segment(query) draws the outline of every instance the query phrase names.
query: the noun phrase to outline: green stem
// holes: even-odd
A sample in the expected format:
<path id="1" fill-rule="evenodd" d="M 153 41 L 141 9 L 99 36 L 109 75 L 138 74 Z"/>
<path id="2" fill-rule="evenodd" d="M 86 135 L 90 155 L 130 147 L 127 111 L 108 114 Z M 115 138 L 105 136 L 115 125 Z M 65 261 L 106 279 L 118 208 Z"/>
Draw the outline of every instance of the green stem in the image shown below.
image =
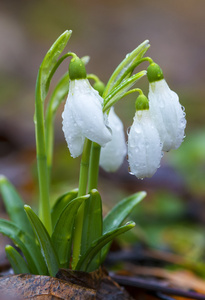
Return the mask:
<path id="1" fill-rule="evenodd" d="M 89 177 L 88 187 L 88 191 L 89 191 L 95 188 L 96 190 L 98 185 L 99 166 L 100 155 L 101 147 L 99 144 L 93 142 L 92 144 L 90 160 Z"/>
<path id="2" fill-rule="evenodd" d="M 72 268 L 75 269 L 81 254 L 81 249 L 82 231 L 84 220 L 84 202 L 83 202 L 80 207 L 77 214 L 75 224 L 75 230 L 73 244 L 73 253 Z M 91 142 L 90 140 L 86 139 L 85 140 L 85 141 L 82 155 L 80 168 L 79 185 L 78 197 L 82 196 L 86 194 L 87 187 L 88 173 L 90 156 Z"/>
<path id="3" fill-rule="evenodd" d="M 50 235 L 52 231 L 51 217 L 50 213 L 49 190 L 48 180 L 47 161 L 45 141 L 45 137 L 44 116 L 44 109 L 43 102 L 41 98 L 40 81 L 38 75 L 36 89 L 35 113 L 34 119 L 35 123 L 36 145 L 37 163 L 38 168 L 39 188 L 40 195 L 39 212 L 39 216 Z"/>
<path id="4" fill-rule="evenodd" d="M 46 116 L 46 133 L 45 137 L 46 141 L 47 157 L 47 161 L 48 177 L 49 187 L 50 185 L 51 170 L 52 166 L 53 154 L 54 134 L 54 129 L 53 127 L 54 117 L 51 110 L 49 110 Z"/>

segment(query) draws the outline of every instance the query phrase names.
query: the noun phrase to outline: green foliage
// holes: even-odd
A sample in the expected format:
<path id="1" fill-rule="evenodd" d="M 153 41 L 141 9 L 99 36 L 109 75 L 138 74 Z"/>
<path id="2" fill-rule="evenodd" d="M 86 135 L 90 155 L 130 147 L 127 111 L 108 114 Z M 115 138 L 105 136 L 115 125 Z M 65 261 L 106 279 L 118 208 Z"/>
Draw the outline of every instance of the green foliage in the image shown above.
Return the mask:
<path id="1" fill-rule="evenodd" d="M 91 245 L 88 249 L 86 253 L 81 257 L 76 268 L 76 270 L 87 271 L 93 271 L 93 269 L 89 269 L 90 263 L 91 265 L 92 260 L 97 254 L 105 245 L 111 241 L 117 236 L 131 229 L 135 226 L 135 223 L 133 222 L 128 222 L 130 223 L 126 223 L 125 225 L 114 230 L 109 231 L 101 236 L 101 237 L 93 241 Z"/>
<path id="2" fill-rule="evenodd" d="M 12 267 L 15 274 L 30 273 L 29 269 L 25 261 L 22 257 L 18 252 L 18 251 L 11 246 L 9 245 L 8 244 L 5 248 L 6 255 Z"/>
<path id="3" fill-rule="evenodd" d="M 59 264 L 57 256 L 53 245 L 49 235 L 47 231 L 42 223 L 38 217 L 32 210 L 29 206 L 25 205 L 24 208 L 28 217 L 29 221 L 30 221 L 35 233 L 37 238 L 47 266 L 48 270 L 50 276 L 55 276 L 59 268 Z"/>
<path id="4" fill-rule="evenodd" d="M 73 200 L 68 203 L 64 208 L 57 221 L 51 238 L 54 246 L 58 255 L 59 263 L 60 261 L 60 266 L 64 268 L 69 268 L 70 261 L 71 257 L 72 237 L 73 236 L 74 228 L 75 217 L 77 213 L 79 206 L 90 197 L 89 195 L 85 195 L 85 196 L 80 197 Z"/>
<path id="5" fill-rule="evenodd" d="M 0 190 L 10 221 L 0 219 L 0 232 L 10 238 L 21 251 L 23 256 L 11 246 L 6 246 L 6 253 L 15 273 L 26 273 L 55 276 L 61 266 L 69 269 L 71 260 L 75 257 L 74 249 L 75 239 L 80 248 L 79 255 L 75 270 L 92 271 L 96 269 L 102 264 L 109 249 L 110 242 L 117 236 L 133 228 L 136 223 L 130 222 L 122 226 L 124 221 L 133 209 L 145 196 L 145 192 L 138 193 L 125 199 L 115 206 L 103 221 L 102 215 L 102 200 L 97 188 L 100 146 L 96 146 L 98 152 L 91 151 L 91 140 L 86 140 L 90 146 L 89 151 L 84 152 L 84 159 L 81 163 L 81 168 L 85 171 L 79 181 L 79 189 L 73 190 L 59 197 L 50 210 L 50 176 L 52 165 L 54 133 L 53 126 L 56 112 L 69 90 L 69 73 L 64 74 L 52 92 L 47 106 L 46 115 L 44 116 L 44 101 L 48 94 L 50 83 L 53 76 L 59 65 L 69 56 L 77 57 L 74 53 L 69 52 L 59 58 L 65 47 L 71 35 L 71 31 L 65 31 L 54 43 L 45 56 L 39 69 L 36 85 L 35 104 L 35 114 L 34 118 L 36 134 L 36 147 L 39 182 L 39 216 L 35 214 L 31 208 L 25 204 L 10 182 L 4 177 L 0 176 Z M 116 69 L 110 78 L 104 92 L 104 111 L 109 110 L 117 101 L 123 97 L 126 93 L 146 72 L 142 71 L 132 76 L 134 68 L 142 61 L 142 57 L 149 47 L 148 41 L 146 41 L 128 55 Z M 82 229 L 78 237 L 76 233 L 76 220 L 79 220 L 82 215 Z M 83 57 L 82 61 L 86 64 L 89 57 Z M 88 188 L 89 193 L 85 194 Z"/>

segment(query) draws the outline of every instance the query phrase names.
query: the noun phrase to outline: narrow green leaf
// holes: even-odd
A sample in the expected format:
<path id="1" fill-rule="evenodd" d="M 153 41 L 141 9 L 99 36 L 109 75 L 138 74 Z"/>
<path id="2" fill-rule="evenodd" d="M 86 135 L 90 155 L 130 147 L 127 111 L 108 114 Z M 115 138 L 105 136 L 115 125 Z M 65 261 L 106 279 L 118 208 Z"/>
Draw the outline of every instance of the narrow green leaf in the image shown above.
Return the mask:
<path id="1" fill-rule="evenodd" d="M 51 276 L 55 276 L 58 271 L 59 267 L 59 264 L 57 256 L 51 240 L 49 235 L 43 224 L 38 217 L 27 204 L 26 206 L 25 204 L 24 208 L 30 221 L 35 233 L 41 248 L 42 253 L 49 272 L 50 277 Z"/>
<path id="2" fill-rule="evenodd" d="M 13 241 L 16 246 L 18 246 L 24 255 L 26 259 L 31 273 L 34 274 L 47 275 L 47 268 L 46 266 L 39 247 L 36 243 L 35 239 L 30 238 L 30 236 L 29 236 L 16 225 L 10 221 L 6 220 L 0 219 L 0 233 L 8 237 Z"/>
<path id="3" fill-rule="evenodd" d="M 147 193 L 143 191 L 134 194 L 122 200 L 113 207 L 105 217 L 103 223 L 103 232 L 104 234 L 109 231 L 118 228 L 128 216 L 132 211 L 137 204 L 145 198 L 146 194 Z"/>
<path id="4" fill-rule="evenodd" d="M 121 201 L 115 206 L 113 208 L 106 216 L 104 219 L 103 224 L 103 234 L 104 234 L 119 227 L 124 221 L 128 216 L 137 204 L 142 200 L 143 200 L 146 195 L 146 192 L 142 191 L 144 192 L 139 192 L 132 195 L 126 198 Z M 102 253 L 101 262 L 103 262 L 106 257 L 110 247 L 110 243 L 109 243 L 102 249 Z"/>
<path id="5" fill-rule="evenodd" d="M 53 91 L 49 102 L 48 105 L 47 111 L 50 112 L 48 111 L 52 112 L 53 116 L 55 114 L 58 108 L 61 103 L 65 98 L 65 97 L 68 93 L 69 89 L 69 74 L 68 72 L 64 74 L 55 87 L 55 88 Z"/>
<path id="6" fill-rule="evenodd" d="M 99 193 L 96 189 L 94 189 L 90 191 L 90 198 L 85 202 L 84 213 L 85 218 L 84 220 L 82 237 L 81 246 L 81 255 L 84 255 L 91 246 L 93 241 L 101 237 L 102 235 L 102 204 L 101 197 Z M 92 261 L 92 268 L 95 269 L 98 267 L 101 260 L 101 254 L 99 251 L 96 256 Z"/>
<path id="7" fill-rule="evenodd" d="M 63 195 L 58 198 L 55 203 L 52 209 L 51 210 L 51 216 L 52 220 L 53 228 L 55 228 L 56 223 L 59 218 L 59 217 L 64 209 L 67 205 L 69 203 L 74 199 L 77 197 L 78 193 L 78 189 L 74 189 Z"/>
<path id="8" fill-rule="evenodd" d="M 136 62 L 140 60 L 143 56 L 150 46 L 148 40 L 146 40 L 142 43 L 135 49 L 130 53 L 126 55 L 125 59 L 120 63 L 113 73 L 110 78 L 103 94 L 104 98 L 105 97 L 116 87 L 121 83 L 123 79 L 127 78 L 132 72 L 136 64 Z"/>
<path id="9" fill-rule="evenodd" d="M 68 71 L 60 80 L 57 84 L 52 94 L 47 106 L 45 122 L 45 137 L 47 157 L 47 163 L 49 180 L 50 182 L 50 176 L 52 165 L 53 157 L 54 137 L 54 121 L 56 112 L 59 106 L 64 99 L 67 94 L 68 94 L 69 86 L 69 76 Z"/>
<path id="10" fill-rule="evenodd" d="M 22 256 L 18 253 L 18 251 L 11 246 L 9 245 L 8 244 L 5 248 L 6 255 L 12 267 L 15 274 L 22 274 L 26 273 L 29 274 L 30 272 L 28 267 L 25 261 Z"/>
<path id="11" fill-rule="evenodd" d="M 90 197 L 89 195 L 86 195 L 75 199 L 68 203 L 66 207 L 65 207 L 57 221 L 57 222 L 52 235 L 52 241 L 58 255 L 59 263 L 60 261 L 60 266 L 63 268 L 69 268 L 70 259 L 72 242 L 72 236 L 73 234 L 75 217 L 79 207 L 82 203 L 84 201 Z"/>
<path id="12" fill-rule="evenodd" d="M 105 245 L 111 241 L 117 236 L 131 229 L 135 226 L 135 223 L 133 222 L 129 222 L 126 224 L 116 229 L 106 233 L 102 236 L 93 242 L 91 246 L 87 251 L 81 258 L 78 263 L 76 267 L 76 270 L 85 271 L 87 271 L 92 260 L 97 254 Z M 89 271 L 93 271 L 91 270 L 89 269 Z"/>
<path id="13" fill-rule="evenodd" d="M 41 88 L 41 98 L 43 102 L 47 94 L 50 83 L 51 78 L 51 74 L 52 74 L 58 59 L 58 58 L 64 49 L 67 44 L 67 43 L 70 38 L 72 31 L 70 31 L 66 30 L 63 34 L 61 34 L 51 47 L 45 56 L 40 67 L 37 81 Z"/>
<path id="14" fill-rule="evenodd" d="M 8 181 L 6 177 L 2 176 L 0 176 L 0 190 L 6 209 L 11 221 L 18 225 L 22 230 L 26 230 L 27 234 L 32 235 L 30 236 L 34 237 L 34 233 L 29 221 L 24 210 L 24 204 L 21 198 L 12 184 Z"/>
<path id="15" fill-rule="evenodd" d="M 110 108 L 112 106 L 119 100 L 120 100 L 129 89 L 142 77 L 145 75 L 146 75 L 146 71 L 142 71 L 138 73 L 125 80 L 115 88 L 113 89 L 109 95 L 105 97 L 104 101 L 104 105 L 103 110 L 104 112 Z"/>

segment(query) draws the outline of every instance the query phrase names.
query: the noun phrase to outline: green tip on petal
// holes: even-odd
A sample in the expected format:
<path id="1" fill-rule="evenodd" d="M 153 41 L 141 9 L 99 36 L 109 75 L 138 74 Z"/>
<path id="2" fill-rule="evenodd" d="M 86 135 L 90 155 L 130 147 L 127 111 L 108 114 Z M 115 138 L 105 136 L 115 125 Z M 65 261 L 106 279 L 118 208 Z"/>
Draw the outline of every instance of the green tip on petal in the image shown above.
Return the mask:
<path id="1" fill-rule="evenodd" d="M 80 79 L 85 79 L 87 76 L 85 66 L 83 62 L 80 58 L 76 57 L 75 57 L 71 59 L 69 66 L 69 76 L 71 80 Z"/>
<path id="2" fill-rule="evenodd" d="M 98 91 L 100 96 L 102 96 L 103 93 L 105 88 L 105 84 L 101 81 L 98 81 L 94 83 L 93 88 Z"/>
<path id="3" fill-rule="evenodd" d="M 139 95 L 137 99 L 135 104 L 136 110 L 148 110 L 149 108 L 149 102 L 146 96 L 144 95 Z"/>
<path id="4" fill-rule="evenodd" d="M 162 70 L 159 65 L 155 63 L 151 63 L 147 69 L 147 76 L 150 83 L 161 80 L 164 78 Z"/>

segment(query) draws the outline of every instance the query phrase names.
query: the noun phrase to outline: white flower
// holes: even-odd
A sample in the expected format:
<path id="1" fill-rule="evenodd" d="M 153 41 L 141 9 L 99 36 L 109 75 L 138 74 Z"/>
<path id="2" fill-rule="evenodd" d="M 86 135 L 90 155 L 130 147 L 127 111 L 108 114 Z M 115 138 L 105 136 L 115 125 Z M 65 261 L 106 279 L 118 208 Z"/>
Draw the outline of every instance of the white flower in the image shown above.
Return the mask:
<path id="1" fill-rule="evenodd" d="M 160 161 L 162 156 L 162 146 L 158 132 L 152 119 L 151 119 L 149 110 L 138 110 L 135 114 L 134 121 L 131 127 L 128 137 L 128 161 L 130 166 L 130 170 L 132 174 L 139 178 L 150 177 L 155 173 L 157 169 L 160 165 Z"/>
<path id="2" fill-rule="evenodd" d="M 168 151 L 171 149 L 177 149 L 181 144 L 186 134 L 184 133 L 186 125 L 185 113 L 183 108 L 179 102 L 178 96 L 175 92 L 171 90 L 164 79 L 161 80 L 150 83 L 149 88 L 149 93 L 148 97 L 149 99 L 150 113 L 155 123 L 159 133 L 161 140 L 163 144 L 163 151 Z"/>
<path id="3" fill-rule="evenodd" d="M 105 171 L 110 172 L 115 172 L 122 164 L 127 152 L 125 137 L 124 133 L 123 124 L 119 118 L 116 114 L 115 114 L 113 106 L 109 112 L 108 119 L 108 124 L 112 131 L 112 140 L 105 145 L 105 146 L 101 148 L 100 161 L 100 165 Z"/>
<path id="4" fill-rule="evenodd" d="M 63 120 L 63 129 L 66 141 L 72 157 L 76 157 L 82 154 L 83 146 L 85 137 L 92 141 L 97 143 L 102 146 L 111 140 L 112 136 L 110 129 L 106 126 L 105 122 L 105 118 L 102 111 L 102 104 L 103 100 L 97 91 L 93 89 L 87 79 L 78 79 L 76 80 L 70 80 L 69 92 L 62 116 Z"/>

